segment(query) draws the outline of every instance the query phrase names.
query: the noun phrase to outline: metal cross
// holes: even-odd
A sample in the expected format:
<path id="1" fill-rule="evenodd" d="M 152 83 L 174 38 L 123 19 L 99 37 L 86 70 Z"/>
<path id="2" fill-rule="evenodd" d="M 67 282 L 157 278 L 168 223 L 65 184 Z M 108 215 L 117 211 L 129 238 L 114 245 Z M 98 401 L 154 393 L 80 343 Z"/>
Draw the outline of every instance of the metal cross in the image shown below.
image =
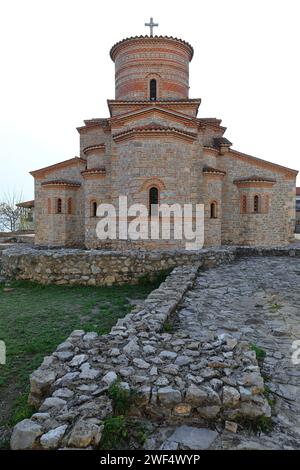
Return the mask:
<path id="1" fill-rule="evenodd" d="M 145 26 L 150 27 L 150 35 L 152 38 L 153 34 L 153 28 L 159 26 L 159 24 L 158 23 L 154 23 L 153 20 L 152 16 L 150 19 L 150 22 L 149 23 L 145 23 Z"/>

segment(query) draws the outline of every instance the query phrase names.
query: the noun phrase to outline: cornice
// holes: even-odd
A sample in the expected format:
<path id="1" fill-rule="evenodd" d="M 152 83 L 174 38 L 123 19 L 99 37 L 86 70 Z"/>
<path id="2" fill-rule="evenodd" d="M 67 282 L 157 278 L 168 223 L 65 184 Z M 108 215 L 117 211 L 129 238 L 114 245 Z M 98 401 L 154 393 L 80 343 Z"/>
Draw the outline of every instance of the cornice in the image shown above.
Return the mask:
<path id="1" fill-rule="evenodd" d="M 81 173 L 84 179 L 92 179 L 96 178 L 101 177 L 101 178 L 106 176 L 106 170 L 103 166 L 102 168 L 93 168 L 82 171 Z"/>
<path id="2" fill-rule="evenodd" d="M 79 157 L 73 157 L 73 158 L 45 167 L 42 168 L 37 170 L 31 171 L 30 173 L 33 177 L 37 177 L 42 176 L 45 174 L 54 170 L 62 168 L 76 164 L 77 165 L 79 164 L 86 165 L 86 161 L 83 159 Z"/>
<path id="3" fill-rule="evenodd" d="M 50 181 L 43 182 L 42 181 L 41 186 L 46 188 L 49 189 L 57 189 L 57 187 L 64 188 L 69 188 L 78 189 L 81 185 L 81 183 L 80 182 L 76 182 L 65 180 L 48 180 Z"/>
<path id="4" fill-rule="evenodd" d="M 122 48 L 130 43 L 143 44 L 147 44 L 170 43 L 175 43 L 186 50 L 189 54 L 189 61 L 191 61 L 193 57 L 194 51 L 192 46 L 187 42 L 181 39 L 175 37 L 169 36 L 145 36 L 141 35 L 141 36 L 128 37 L 114 44 L 110 51 L 110 57 L 114 62 L 117 54 Z"/>
<path id="5" fill-rule="evenodd" d="M 105 151 L 105 144 L 103 143 L 99 144 L 93 145 L 87 147 L 83 149 L 83 152 L 85 155 L 92 151 L 97 150 Z"/>
<path id="6" fill-rule="evenodd" d="M 143 137 L 156 137 L 167 136 L 171 135 L 180 138 L 191 141 L 195 141 L 197 138 L 197 134 L 185 131 L 174 127 L 157 126 L 147 125 L 149 126 L 137 127 L 133 128 L 123 131 L 112 136 L 115 142 L 120 142 L 120 141 L 129 139 L 136 136 Z"/>

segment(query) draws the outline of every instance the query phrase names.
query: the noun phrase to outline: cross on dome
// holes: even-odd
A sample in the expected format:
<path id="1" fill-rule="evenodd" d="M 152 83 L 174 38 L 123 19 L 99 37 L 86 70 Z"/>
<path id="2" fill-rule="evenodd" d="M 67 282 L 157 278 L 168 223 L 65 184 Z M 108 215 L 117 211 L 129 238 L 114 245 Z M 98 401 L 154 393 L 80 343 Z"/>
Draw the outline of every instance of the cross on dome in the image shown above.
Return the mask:
<path id="1" fill-rule="evenodd" d="M 153 28 L 159 26 L 159 24 L 158 23 L 154 23 L 153 20 L 152 16 L 150 19 L 150 22 L 149 23 L 145 23 L 145 27 L 146 26 L 150 28 L 150 35 L 152 38 L 153 34 Z"/>

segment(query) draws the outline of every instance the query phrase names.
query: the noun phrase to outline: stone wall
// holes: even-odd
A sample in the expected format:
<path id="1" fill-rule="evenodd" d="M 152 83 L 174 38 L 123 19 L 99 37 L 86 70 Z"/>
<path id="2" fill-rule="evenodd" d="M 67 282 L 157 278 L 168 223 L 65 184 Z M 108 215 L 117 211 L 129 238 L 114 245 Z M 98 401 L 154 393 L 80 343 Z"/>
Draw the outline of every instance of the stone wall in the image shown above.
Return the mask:
<path id="1" fill-rule="evenodd" d="M 285 173 L 272 165 L 258 159 L 252 160 L 234 151 L 230 151 L 219 157 L 219 167 L 227 173 L 223 181 L 222 214 L 222 244 L 249 245 L 256 246 L 260 245 L 273 246 L 287 244 L 293 240 L 295 223 L 295 177 Z M 270 188 L 240 188 L 233 182 L 240 178 L 248 177 L 252 175 L 274 179 L 276 183 Z M 256 194 L 263 198 L 269 196 L 269 207 L 267 211 L 253 212 L 253 199 Z M 247 213 L 241 213 L 241 198 L 245 194 L 248 199 Z"/>
<path id="2" fill-rule="evenodd" d="M 55 168 L 39 173 L 35 179 L 35 227 L 36 231 L 35 244 L 42 246 L 84 246 L 84 194 L 82 184 L 83 180 L 81 172 L 85 167 L 84 161 L 79 159 L 74 159 L 74 161 L 59 169 Z M 73 182 L 81 185 L 78 186 L 60 185 L 49 186 L 44 183 L 57 180 Z M 59 197 L 61 200 L 61 213 L 57 213 L 57 201 Z M 70 214 L 68 208 L 68 200 L 71 199 L 71 209 Z"/>
<path id="3" fill-rule="evenodd" d="M 223 262 L 229 262 L 235 258 L 235 247 L 210 250 L 201 250 L 201 252 L 177 251 L 116 251 L 71 249 L 47 250 L 25 247 L 14 247 L 4 251 L 2 259 L 2 272 L 5 277 L 39 282 L 45 284 L 53 283 L 60 284 L 110 285 L 128 283 L 137 283 L 140 278 L 145 275 L 150 275 L 156 272 L 169 269 L 179 265 L 198 263 L 205 267 L 214 266 Z"/>
<path id="4" fill-rule="evenodd" d="M 59 249 L 48 250 L 19 246 L 6 249 L 2 254 L 2 276 L 22 280 L 28 280 L 48 284 L 116 285 L 127 283 L 135 284 L 145 275 L 152 275 L 159 271 L 168 270 L 177 266 L 197 263 L 205 268 L 212 267 L 224 262 L 230 262 L 240 256 L 300 256 L 300 248 L 299 244 L 283 247 L 228 247 L 205 249 L 198 252 L 185 250 L 163 251 L 132 250 L 124 251 L 97 250 Z"/>
<path id="5" fill-rule="evenodd" d="M 134 403 L 130 410 L 131 416 L 141 417 L 146 416 L 155 421 L 170 423 L 175 422 L 205 422 L 212 419 L 217 420 L 245 418 L 252 419 L 271 415 L 271 410 L 263 394 L 264 384 L 254 353 L 245 342 L 240 342 L 226 334 L 218 336 L 209 331 L 201 341 L 195 341 L 186 334 L 162 332 L 163 326 L 177 307 L 188 289 L 193 286 L 200 265 L 177 267 L 160 287 L 149 295 L 142 310 L 132 312 L 117 322 L 108 335 L 100 336 L 93 332 L 74 331 L 66 341 L 60 345 L 52 355 L 45 358 L 41 366 L 30 377 L 31 388 L 29 402 L 39 410 L 29 419 L 23 420 L 15 426 L 11 440 L 11 449 L 99 448 L 103 429 L 103 420 L 112 413 L 112 402 L 108 395 L 108 387 L 119 379 L 119 386 L 128 391 L 134 391 Z"/>

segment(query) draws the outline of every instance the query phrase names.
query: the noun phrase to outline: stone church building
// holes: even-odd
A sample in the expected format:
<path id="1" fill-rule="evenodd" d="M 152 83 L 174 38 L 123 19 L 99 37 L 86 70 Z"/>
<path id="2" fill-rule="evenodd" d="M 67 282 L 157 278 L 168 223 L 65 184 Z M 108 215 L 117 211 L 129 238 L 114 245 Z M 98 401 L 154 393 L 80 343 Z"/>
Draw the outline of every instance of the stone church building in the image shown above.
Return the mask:
<path id="1" fill-rule="evenodd" d="M 295 183 L 297 171 L 254 157 L 233 149 L 231 143 L 224 135 L 226 129 L 218 118 L 198 117 L 201 99 L 189 98 L 189 64 L 193 57 L 193 47 L 183 40 L 172 37 L 151 35 L 128 38 L 116 43 L 110 51 L 110 56 L 115 65 L 115 99 L 108 99 L 109 117 L 89 119 L 78 130 L 80 137 L 80 156 L 31 172 L 35 182 L 35 208 L 36 244 L 44 246 L 85 246 L 89 248 L 100 248 L 105 243 L 97 238 L 95 228 L 98 220 L 96 207 L 101 203 L 111 203 L 117 207 L 119 195 L 128 196 L 128 204 L 141 203 L 148 206 L 153 203 L 205 204 L 205 246 L 218 246 L 224 244 L 251 245 L 268 245 L 285 244 L 293 240 L 295 224 Z M 130 245 L 149 247 L 182 247 L 182 240 L 130 241 Z M 128 242 L 112 241 L 118 247 Z"/>

